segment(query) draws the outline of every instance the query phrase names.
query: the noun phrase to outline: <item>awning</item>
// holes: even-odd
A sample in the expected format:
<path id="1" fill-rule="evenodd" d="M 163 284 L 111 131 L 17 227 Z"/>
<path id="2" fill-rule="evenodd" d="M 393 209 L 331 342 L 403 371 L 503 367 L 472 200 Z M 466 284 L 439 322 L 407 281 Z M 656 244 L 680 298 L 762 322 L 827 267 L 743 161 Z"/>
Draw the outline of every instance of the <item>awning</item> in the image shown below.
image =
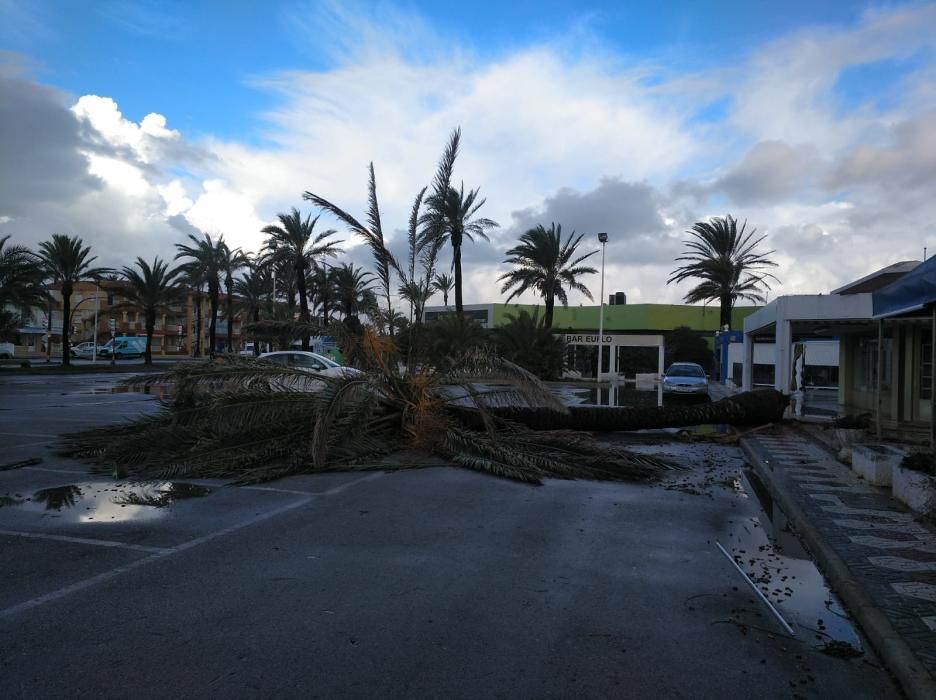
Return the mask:
<path id="1" fill-rule="evenodd" d="M 931 304 L 936 303 L 936 256 L 933 256 L 893 283 L 872 294 L 873 318 L 878 319 L 903 315 L 922 309 Z"/>

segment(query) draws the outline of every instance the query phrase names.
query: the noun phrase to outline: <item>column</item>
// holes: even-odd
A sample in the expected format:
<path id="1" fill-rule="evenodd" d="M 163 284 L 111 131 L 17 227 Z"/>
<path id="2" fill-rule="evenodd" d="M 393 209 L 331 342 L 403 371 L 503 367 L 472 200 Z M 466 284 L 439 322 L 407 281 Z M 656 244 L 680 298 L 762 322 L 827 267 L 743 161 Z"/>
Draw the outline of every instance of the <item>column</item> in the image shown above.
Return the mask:
<path id="1" fill-rule="evenodd" d="M 664 346 L 662 342 L 658 347 L 658 379 L 657 383 L 658 401 L 658 406 L 663 406 L 663 376 L 665 368 L 664 367 Z"/>
<path id="2" fill-rule="evenodd" d="M 743 354 L 742 377 L 742 391 L 751 391 L 753 387 L 754 342 L 753 336 L 745 332 L 743 335 Z"/>
<path id="3" fill-rule="evenodd" d="M 791 376 L 791 347 L 792 341 L 791 322 L 782 318 L 778 318 L 776 323 L 774 361 L 775 371 L 774 388 L 786 394 L 791 394 L 790 382 Z"/>

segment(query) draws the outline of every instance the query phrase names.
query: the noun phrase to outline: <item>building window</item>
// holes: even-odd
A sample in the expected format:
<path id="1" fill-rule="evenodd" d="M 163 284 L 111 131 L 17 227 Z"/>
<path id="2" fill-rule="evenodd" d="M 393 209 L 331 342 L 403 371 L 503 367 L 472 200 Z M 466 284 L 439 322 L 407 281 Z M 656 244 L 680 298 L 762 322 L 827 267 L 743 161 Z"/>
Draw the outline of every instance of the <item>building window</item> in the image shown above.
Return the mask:
<path id="1" fill-rule="evenodd" d="M 932 380 L 933 371 L 932 356 L 932 346 L 931 342 L 921 342 L 920 377 L 919 395 L 921 400 L 931 400 Z"/>
<path id="2" fill-rule="evenodd" d="M 858 390 L 864 392 L 874 392 L 877 384 L 877 357 L 878 342 L 876 338 L 863 337 L 859 340 L 857 358 L 857 376 Z M 891 338 L 883 338 L 883 354 L 881 386 L 882 391 L 889 391 L 890 385 L 892 354 Z"/>

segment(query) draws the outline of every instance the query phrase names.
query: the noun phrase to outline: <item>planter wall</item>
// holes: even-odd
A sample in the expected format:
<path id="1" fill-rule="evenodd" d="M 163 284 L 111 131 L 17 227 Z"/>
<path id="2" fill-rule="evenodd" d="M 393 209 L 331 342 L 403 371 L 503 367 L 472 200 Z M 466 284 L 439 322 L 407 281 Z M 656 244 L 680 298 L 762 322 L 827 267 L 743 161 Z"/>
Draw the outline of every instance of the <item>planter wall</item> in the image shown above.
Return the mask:
<path id="1" fill-rule="evenodd" d="M 936 506 L 936 478 L 920 472 L 896 466 L 893 471 L 892 494 L 899 500 L 915 511 L 923 513 Z"/>
<path id="2" fill-rule="evenodd" d="M 862 477 L 870 484 L 889 487 L 892 483 L 892 470 L 900 463 L 904 456 L 903 452 L 885 445 L 863 445 L 859 444 L 852 447 L 852 467 L 856 474 Z"/>

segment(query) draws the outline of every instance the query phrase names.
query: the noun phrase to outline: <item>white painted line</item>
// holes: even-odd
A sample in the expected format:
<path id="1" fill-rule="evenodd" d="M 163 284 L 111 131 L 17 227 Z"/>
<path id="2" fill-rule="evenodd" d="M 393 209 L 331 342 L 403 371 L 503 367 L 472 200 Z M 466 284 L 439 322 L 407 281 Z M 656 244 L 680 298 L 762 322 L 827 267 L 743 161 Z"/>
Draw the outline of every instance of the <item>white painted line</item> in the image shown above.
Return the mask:
<path id="1" fill-rule="evenodd" d="M 268 512 L 260 514 L 232 526 L 189 541 L 120 567 L 114 568 L 44 595 L 23 602 L 0 611 L 0 619 L 8 617 L 40 606 L 113 579 L 123 574 L 176 553 L 187 550 L 238 530 L 258 523 L 307 504 L 314 499 L 304 498 Z"/>
<path id="2" fill-rule="evenodd" d="M 59 437 L 58 435 L 48 434 L 33 433 L 13 432 L 0 432 L 0 435 L 7 435 L 21 437 L 35 437 L 50 438 L 54 439 Z"/>
<path id="3" fill-rule="evenodd" d="M 73 474 L 89 475 L 89 472 L 85 470 L 79 470 L 59 469 L 39 467 L 25 467 L 20 470 L 25 471 L 27 470 L 34 471 L 58 473 Z"/>
<path id="4" fill-rule="evenodd" d="M 41 441 L 10 445 L 5 446 L 3 450 L 11 450 L 28 447 L 34 447 L 38 445 L 47 445 L 50 443 L 51 439 Z"/>
<path id="5" fill-rule="evenodd" d="M 151 547 L 147 546 L 130 544 L 117 541 L 94 539 L 41 533 L 4 530 L 0 530 L 0 535 L 65 542 L 70 543 L 92 545 L 115 548 L 121 548 L 150 553 L 167 553 L 172 550 L 169 548 Z"/>
<path id="6" fill-rule="evenodd" d="M 376 479 L 387 475 L 382 471 L 378 471 L 358 479 L 346 483 L 325 491 L 309 491 L 288 489 L 284 489 L 273 487 L 248 486 L 236 487 L 246 490 L 251 490 L 309 496 L 328 496 L 335 495 L 358 484 Z"/>

